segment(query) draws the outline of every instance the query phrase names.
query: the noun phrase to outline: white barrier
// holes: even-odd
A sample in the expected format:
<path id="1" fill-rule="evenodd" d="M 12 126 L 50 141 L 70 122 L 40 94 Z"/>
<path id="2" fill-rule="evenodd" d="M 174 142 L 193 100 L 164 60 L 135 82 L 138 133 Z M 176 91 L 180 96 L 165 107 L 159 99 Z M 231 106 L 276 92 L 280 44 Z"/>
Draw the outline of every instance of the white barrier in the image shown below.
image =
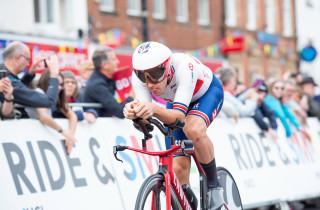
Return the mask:
<path id="1" fill-rule="evenodd" d="M 141 145 L 142 134 L 134 129 L 130 121 L 110 118 L 99 118 L 94 125 L 84 122 L 78 123 L 76 137 L 78 141 L 70 156 L 66 155 L 60 134 L 34 120 L 16 120 L 1 122 L 0 131 L 0 168 L 1 174 L 0 185 L 0 209 L 12 210 L 23 209 L 41 209 L 45 210 L 58 209 L 133 209 L 136 196 L 140 186 L 145 178 L 157 170 L 157 162 L 155 158 L 143 155 L 131 151 L 121 152 L 117 155 L 124 163 L 116 161 L 113 156 L 112 147 L 117 144 L 124 144 L 132 146 Z M 309 132 L 312 137 L 311 143 L 295 131 L 294 138 L 287 140 L 283 138 L 275 142 L 268 138 L 261 138 L 258 134 L 258 129 L 255 123 L 250 119 L 241 119 L 236 125 L 232 120 L 224 119 L 217 119 L 207 132 L 214 142 L 217 164 L 226 167 L 235 178 L 240 191 L 244 207 L 252 207 L 282 200 L 292 200 L 320 196 L 320 123 L 315 119 L 309 119 Z M 164 149 L 164 139 L 160 132 L 156 131 L 152 140 L 148 142 L 149 148 L 155 150 Z M 192 169 L 191 182 L 194 190 L 198 192 L 197 173 Z M 67 120 L 58 120 L 59 124 L 67 127 Z M 279 136 L 283 137 L 284 131 L 279 124 Z"/>

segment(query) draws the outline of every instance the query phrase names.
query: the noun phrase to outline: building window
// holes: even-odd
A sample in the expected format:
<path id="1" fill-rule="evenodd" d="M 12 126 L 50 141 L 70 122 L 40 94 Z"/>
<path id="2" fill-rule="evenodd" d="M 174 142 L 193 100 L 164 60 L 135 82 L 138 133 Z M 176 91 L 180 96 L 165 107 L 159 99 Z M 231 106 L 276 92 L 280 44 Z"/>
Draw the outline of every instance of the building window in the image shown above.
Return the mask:
<path id="1" fill-rule="evenodd" d="M 75 10 L 73 9 L 74 7 L 72 3 L 72 1 L 66 0 L 60 0 L 60 9 L 59 13 L 60 23 L 60 27 L 65 30 L 68 29 L 70 29 L 74 27 L 73 20 Z"/>
<path id="2" fill-rule="evenodd" d="M 140 16 L 141 14 L 141 0 L 127 0 L 127 14 L 129 15 L 136 16 Z"/>
<path id="3" fill-rule="evenodd" d="M 35 17 L 35 22 L 38 23 L 40 22 L 40 9 L 39 0 L 34 0 L 34 8 L 35 14 L 34 12 L 35 16 L 34 19 Z"/>
<path id="4" fill-rule="evenodd" d="M 226 15 L 225 24 L 232 27 L 236 26 L 237 24 L 236 1 L 234 0 L 226 0 L 224 1 L 225 5 L 225 13 Z"/>
<path id="5" fill-rule="evenodd" d="M 53 23 L 54 21 L 54 7 L 53 0 L 34 0 L 34 18 L 36 23 Z"/>
<path id="6" fill-rule="evenodd" d="M 153 18 L 158 19 L 165 19 L 166 14 L 165 5 L 165 0 L 153 0 Z"/>
<path id="7" fill-rule="evenodd" d="M 291 6 L 291 0 L 283 0 L 283 35 L 289 37 L 293 35 L 292 28 L 292 23 Z"/>
<path id="8" fill-rule="evenodd" d="M 275 11 L 274 0 L 265 0 L 266 19 L 266 26 L 265 31 L 268 33 L 274 33 L 275 31 L 275 18 L 274 18 L 276 14 L 275 15 Z"/>
<path id="9" fill-rule="evenodd" d="M 199 0 L 198 3 L 198 24 L 201 25 L 209 25 L 210 21 L 209 7 L 209 3 L 208 0 Z"/>
<path id="10" fill-rule="evenodd" d="M 247 29 L 252 30 L 256 30 L 257 26 L 257 22 L 256 9 L 256 0 L 247 0 L 246 6 L 247 12 L 247 23 L 246 25 Z"/>
<path id="11" fill-rule="evenodd" d="M 114 12 L 115 8 L 114 7 L 114 0 L 101 0 L 100 3 L 100 7 L 98 8 L 102 11 L 109 12 Z"/>
<path id="12" fill-rule="evenodd" d="M 177 0 L 176 9 L 177 13 L 176 20 L 178 22 L 188 22 L 189 18 L 188 17 L 188 0 Z"/>

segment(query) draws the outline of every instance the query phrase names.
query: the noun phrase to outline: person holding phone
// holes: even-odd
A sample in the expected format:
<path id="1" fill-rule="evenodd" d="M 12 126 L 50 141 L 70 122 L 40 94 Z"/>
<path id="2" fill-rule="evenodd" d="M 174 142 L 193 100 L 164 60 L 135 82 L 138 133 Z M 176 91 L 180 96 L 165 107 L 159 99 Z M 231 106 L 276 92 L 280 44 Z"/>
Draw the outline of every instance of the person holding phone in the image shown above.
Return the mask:
<path id="1" fill-rule="evenodd" d="M 22 73 L 29 64 L 31 60 L 30 54 L 30 50 L 28 46 L 18 41 L 14 41 L 7 45 L 3 52 L 4 62 L 3 64 L 0 64 L 0 69 L 6 69 L 8 72 L 8 76 L 12 83 L 14 89 L 13 93 L 14 97 L 14 102 L 25 106 L 32 107 L 43 107 L 50 108 L 56 105 L 58 97 L 58 90 L 59 82 L 58 78 L 59 70 L 59 64 L 57 56 L 55 55 L 45 60 L 50 72 L 49 87 L 45 94 L 40 93 L 34 90 L 29 89 L 28 86 L 34 78 L 36 72 L 43 69 L 41 64 L 44 62 L 44 58 L 36 58 L 30 67 L 28 72 L 20 79 L 18 78 L 18 74 Z M 26 118 L 28 117 L 24 109 L 19 111 L 23 112 L 22 113 L 22 117 Z M 4 97 L 3 94 L 0 94 L 0 101 L 4 101 Z"/>
<path id="2" fill-rule="evenodd" d="M 2 119 L 5 118 L 11 118 L 13 117 L 12 112 L 13 114 L 13 97 L 12 92 L 13 94 L 13 88 L 11 84 L 11 82 L 8 77 L 3 77 L 3 75 L 0 75 L 1 79 L 0 80 L 0 94 L 1 92 L 4 96 L 4 100 L 3 105 L 1 102 L 0 105 L 0 114 Z"/>

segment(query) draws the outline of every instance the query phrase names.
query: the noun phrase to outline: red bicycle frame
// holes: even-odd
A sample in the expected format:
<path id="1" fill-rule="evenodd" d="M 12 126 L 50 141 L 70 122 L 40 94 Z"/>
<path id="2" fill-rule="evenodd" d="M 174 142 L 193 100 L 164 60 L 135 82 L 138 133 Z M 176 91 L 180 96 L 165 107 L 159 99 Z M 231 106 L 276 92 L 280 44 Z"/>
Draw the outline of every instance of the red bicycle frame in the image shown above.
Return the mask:
<path id="1" fill-rule="evenodd" d="M 194 149 L 181 149 L 181 145 L 176 146 L 172 144 L 171 149 L 164 151 L 152 152 L 147 150 L 147 148 L 143 146 L 142 149 L 127 146 L 126 149 L 145 154 L 153 156 L 159 156 L 159 171 L 162 172 L 165 179 L 166 195 L 166 209 L 169 210 L 171 209 L 171 189 L 170 185 L 172 186 L 178 198 L 180 204 L 183 210 L 192 210 L 192 209 L 186 196 L 172 168 L 173 155 L 187 154 L 192 156 L 197 166 L 199 173 L 204 175 L 205 179 L 206 177 L 205 173 L 203 170 L 195 154 Z M 151 209 L 156 209 L 153 205 Z"/>
<path id="2" fill-rule="evenodd" d="M 113 151 L 115 158 L 119 161 L 124 162 L 117 158 L 117 151 L 123 151 L 127 149 L 137 152 L 153 156 L 159 156 L 159 169 L 157 173 L 163 176 L 165 180 L 166 194 L 166 209 L 169 210 L 171 209 L 171 185 L 176 195 L 183 210 L 193 210 L 172 168 L 173 155 L 177 155 L 186 154 L 192 156 L 196 164 L 198 171 L 200 175 L 200 209 L 207 209 L 206 197 L 207 191 L 206 175 L 199 162 L 196 156 L 193 148 L 186 148 L 184 146 L 193 145 L 193 142 L 189 140 L 182 140 L 180 145 L 175 146 L 175 139 L 173 135 L 173 129 L 182 129 L 184 125 L 184 122 L 178 119 L 173 124 L 169 125 L 162 125 L 158 120 L 151 118 L 147 119 L 150 123 L 154 125 L 166 136 L 171 140 L 171 147 L 169 150 L 153 152 L 154 151 L 148 151 L 146 141 L 152 138 L 152 135 L 149 133 L 153 130 L 153 126 L 147 125 L 142 122 L 140 117 L 133 120 L 136 128 L 144 133 L 144 139 L 142 139 L 142 149 L 127 146 L 123 146 L 119 145 L 113 147 Z M 152 202 L 152 210 L 155 210 L 154 202 Z M 154 201 L 154 193 L 151 200 Z M 137 125 L 140 129 L 136 127 Z"/>

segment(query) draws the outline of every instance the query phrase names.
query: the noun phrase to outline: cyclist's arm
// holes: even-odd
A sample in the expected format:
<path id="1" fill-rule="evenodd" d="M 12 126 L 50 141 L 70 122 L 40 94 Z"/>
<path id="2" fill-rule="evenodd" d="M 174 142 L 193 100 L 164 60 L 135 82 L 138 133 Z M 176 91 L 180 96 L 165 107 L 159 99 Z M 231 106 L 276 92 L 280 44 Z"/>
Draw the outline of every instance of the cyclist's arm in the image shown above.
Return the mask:
<path id="1" fill-rule="evenodd" d="M 138 100 L 139 98 L 139 101 L 150 102 L 152 101 L 152 97 L 150 92 L 146 86 L 146 84 L 142 83 L 137 77 L 135 73 L 133 71 L 132 76 L 132 84 L 134 92 L 135 95 Z"/>
<path id="2" fill-rule="evenodd" d="M 137 117 L 143 118 L 145 120 L 153 116 L 157 117 L 159 120 L 166 124 L 171 124 L 175 122 L 177 118 L 178 119 L 184 120 L 186 115 L 182 112 L 177 110 L 171 109 L 167 109 L 154 103 L 148 102 L 139 102 L 135 107 L 134 109 Z M 143 122 L 147 123 L 146 121 Z"/>
<path id="3" fill-rule="evenodd" d="M 167 109 L 156 104 L 153 104 L 157 107 L 155 107 L 155 111 L 154 116 L 158 118 L 161 121 L 166 124 L 170 124 L 174 123 L 177 119 L 184 121 L 185 117 L 185 114 L 182 112 L 178 110 L 172 109 Z"/>

